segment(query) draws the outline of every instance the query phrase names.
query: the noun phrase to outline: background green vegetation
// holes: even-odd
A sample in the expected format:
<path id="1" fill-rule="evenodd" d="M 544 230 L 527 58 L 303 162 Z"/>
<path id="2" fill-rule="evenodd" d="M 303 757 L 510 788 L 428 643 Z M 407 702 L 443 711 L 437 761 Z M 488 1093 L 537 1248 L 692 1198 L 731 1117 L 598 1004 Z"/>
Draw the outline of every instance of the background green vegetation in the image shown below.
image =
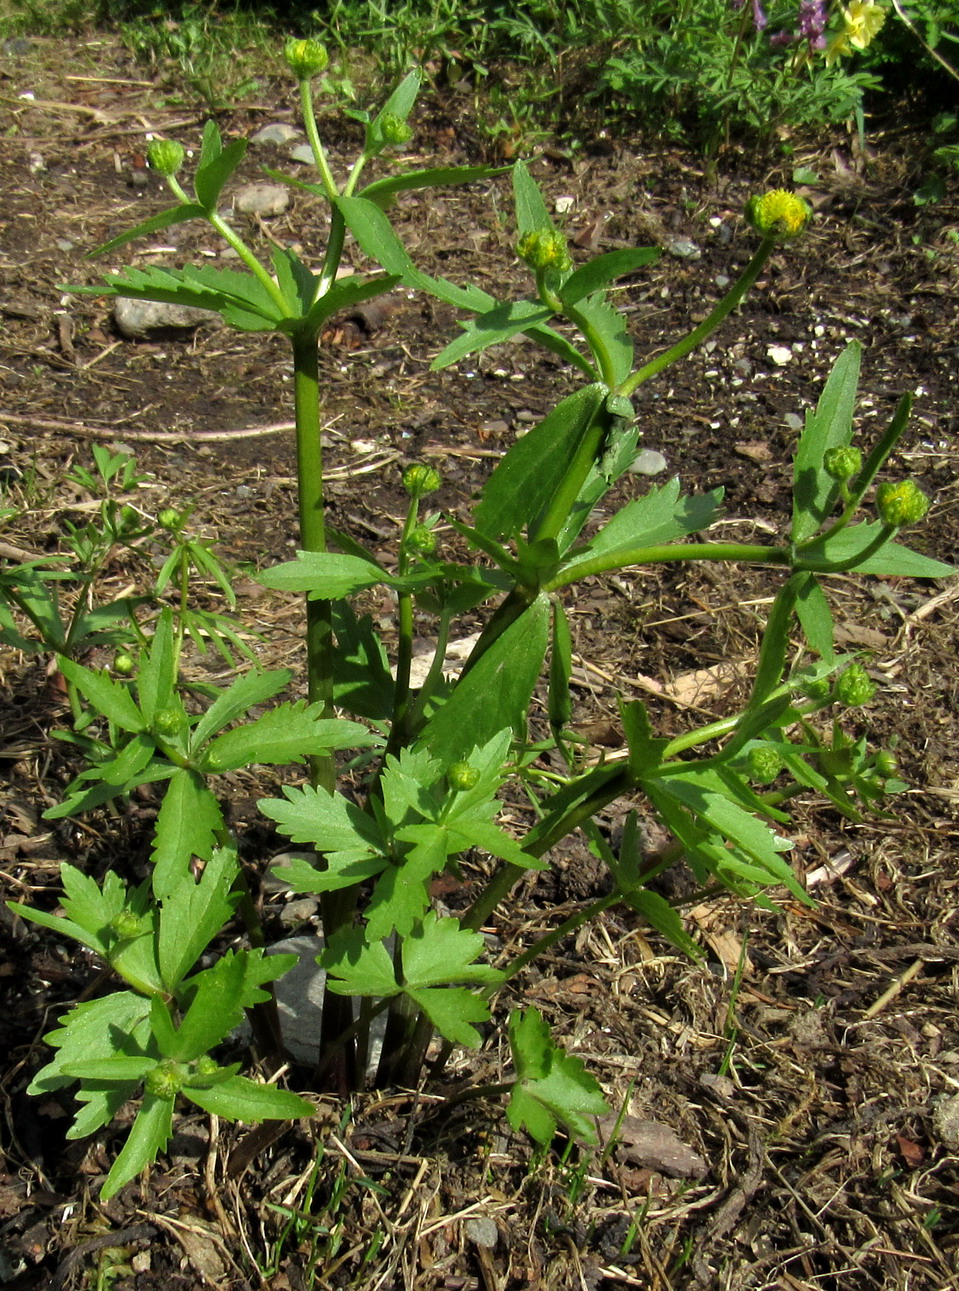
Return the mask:
<path id="1" fill-rule="evenodd" d="M 796 0 L 770 0 L 766 35 L 753 31 L 750 0 L 738 11 L 729 0 L 397 0 L 332 0 L 315 8 L 308 0 L 273 5 L 177 0 L 161 5 L 139 0 L 1 0 L 0 33 L 46 35 L 112 25 L 142 63 L 175 70 L 178 81 L 213 110 L 256 91 L 271 72 L 278 35 L 305 34 L 320 36 L 338 56 L 328 87 L 348 103 L 355 83 L 378 89 L 419 64 L 438 87 L 471 96 L 479 129 L 499 139 L 506 156 L 550 133 L 574 141 L 595 124 L 697 143 L 710 152 L 722 138 L 770 139 L 783 127 L 814 127 L 884 111 L 907 100 L 913 110 L 929 116 L 955 106 L 956 78 L 943 63 L 959 66 L 959 0 L 899 0 L 898 11 L 889 3 L 885 27 L 869 49 L 828 69 L 820 55 L 798 70 L 791 66 L 789 50 L 769 45 L 769 33 L 796 27 Z"/>

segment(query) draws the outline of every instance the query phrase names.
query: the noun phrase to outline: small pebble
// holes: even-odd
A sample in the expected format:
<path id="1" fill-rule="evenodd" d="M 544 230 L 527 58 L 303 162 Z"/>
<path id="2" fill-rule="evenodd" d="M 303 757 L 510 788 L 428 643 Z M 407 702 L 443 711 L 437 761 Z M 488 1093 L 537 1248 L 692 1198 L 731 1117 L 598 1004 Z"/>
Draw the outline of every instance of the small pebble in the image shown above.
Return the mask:
<path id="1" fill-rule="evenodd" d="M 250 142 L 254 144 L 267 144 L 284 145 L 300 137 L 301 132 L 293 126 L 286 123 L 272 123 L 262 127 L 251 136 Z"/>
<path id="2" fill-rule="evenodd" d="M 792 350 L 786 346 L 770 345 L 767 349 L 767 354 L 774 364 L 778 366 L 784 366 L 793 360 L 794 355 Z"/>
<path id="3" fill-rule="evenodd" d="M 934 1108 L 932 1118 L 932 1125 L 935 1133 L 944 1147 L 953 1152 L 959 1150 L 959 1095 L 953 1095 L 939 1101 Z"/>
<path id="4" fill-rule="evenodd" d="M 804 424 L 804 420 L 800 415 L 793 413 L 787 413 L 784 417 L 785 424 L 791 429 L 797 431 L 802 431 Z"/>
<path id="5" fill-rule="evenodd" d="M 664 247 L 667 252 L 674 257 L 689 260 L 697 260 L 701 258 L 702 252 L 698 245 L 690 239 L 679 237 L 667 237 L 664 242 Z"/>
<path id="6" fill-rule="evenodd" d="M 283 185 L 269 184 L 248 184 L 237 189 L 232 198 L 235 210 L 240 213 L 254 215 L 266 218 L 282 214 L 288 209 L 290 202 L 290 193 L 288 188 Z"/>
<path id="7" fill-rule="evenodd" d="M 289 151 L 289 156 L 291 160 L 310 165 L 314 164 L 314 155 L 311 147 L 307 142 L 296 146 Z"/>
<path id="8" fill-rule="evenodd" d="M 113 320 L 118 332 L 127 339 L 147 339 L 172 331 L 191 332 L 204 323 L 219 323 L 219 316 L 207 310 L 161 302 L 135 300 L 121 297 L 117 299 L 113 308 Z"/>
<path id="9" fill-rule="evenodd" d="M 466 1220 L 464 1224 L 464 1230 L 468 1239 L 478 1246 L 492 1250 L 497 1244 L 499 1236 L 497 1226 L 493 1220 L 484 1216 L 475 1216 Z"/>
<path id="10" fill-rule="evenodd" d="M 631 473 L 646 476 L 654 476 L 662 473 L 667 469 L 668 463 L 664 455 L 656 450 L 642 448 L 628 468 Z"/>

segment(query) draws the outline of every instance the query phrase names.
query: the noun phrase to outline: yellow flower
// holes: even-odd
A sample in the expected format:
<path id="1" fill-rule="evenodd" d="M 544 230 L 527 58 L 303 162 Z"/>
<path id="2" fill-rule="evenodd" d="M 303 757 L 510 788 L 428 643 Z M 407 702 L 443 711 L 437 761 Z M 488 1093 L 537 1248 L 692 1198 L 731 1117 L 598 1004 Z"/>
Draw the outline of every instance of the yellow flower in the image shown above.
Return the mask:
<path id="1" fill-rule="evenodd" d="M 883 26 L 886 17 L 885 10 L 873 0 L 853 0 L 844 11 L 847 35 L 851 45 L 860 50 L 867 48 Z"/>
<path id="2" fill-rule="evenodd" d="M 886 15 L 885 10 L 873 0 L 852 0 L 849 5 L 842 8 L 844 27 L 830 42 L 825 52 L 825 59 L 827 66 L 833 66 L 840 58 L 849 56 L 856 50 L 865 50 L 881 29 L 885 21 Z"/>

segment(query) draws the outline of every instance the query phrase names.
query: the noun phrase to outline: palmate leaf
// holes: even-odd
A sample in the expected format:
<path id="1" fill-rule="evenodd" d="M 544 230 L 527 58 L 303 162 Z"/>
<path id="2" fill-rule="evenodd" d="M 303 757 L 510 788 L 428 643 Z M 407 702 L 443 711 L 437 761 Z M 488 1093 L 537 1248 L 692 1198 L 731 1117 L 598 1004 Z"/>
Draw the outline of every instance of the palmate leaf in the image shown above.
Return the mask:
<path id="1" fill-rule="evenodd" d="M 377 881 L 367 907 L 367 939 L 380 942 L 394 933 L 406 937 L 424 917 L 429 907 L 428 883 L 434 875 L 443 871 L 447 862 L 446 835 L 442 827 L 431 824 L 415 827 L 423 832 L 420 841 L 398 862 L 385 866 Z"/>
<path id="2" fill-rule="evenodd" d="M 128 792 L 139 784 L 168 778 L 174 769 L 166 762 L 151 762 L 156 751 L 153 739 L 144 732 L 134 736 L 113 759 L 93 766 L 80 773 L 67 789 L 65 801 L 43 813 L 43 819 L 56 819 L 79 814 Z"/>
<path id="3" fill-rule="evenodd" d="M 261 986 L 279 977 L 297 962 L 295 955 L 266 955 L 259 950 L 229 952 L 185 983 L 183 992 L 190 1000 L 179 1027 L 167 1041 L 168 1051 L 165 1056 L 184 1062 L 193 1060 L 207 1053 L 228 1036 L 242 1020 L 245 1008 L 268 997 Z"/>
<path id="4" fill-rule="evenodd" d="M 28 1089 L 31 1095 L 41 1095 L 74 1083 L 75 1077 L 68 1075 L 64 1069 L 79 1061 L 111 1058 L 123 1053 L 142 1053 L 150 1034 L 150 1001 L 143 996 L 129 991 L 118 991 L 101 998 L 76 1005 L 59 1019 L 60 1027 L 44 1036 L 45 1041 L 56 1049 L 56 1055 L 34 1077 Z M 78 1091 L 77 1098 L 83 1104 L 67 1134 L 68 1139 L 86 1137 L 111 1121 L 124 1103 L 135 1091 L 138 1081 L 134 1080 L 127 1085 L 111 1086 L 86 1085 Z"/>
<path id="5" fill-rule="evenodd" d="M 509 1021 L 509 1036 L 517 1079 L 512 1089 L 506 1117 L 514 1130 L 525 1129 L 540 1146 L 549 1146 L 556 1133 L 558 1124 L 562 1124 L 578 1139 L 591 1144 L 597 1142 L 597 1130 L 591 1118 L 605 1114 L 608 1108 L 599 1086 L 578 1058 L 567 1053 L 553 1041 L 549 1027 L 535 1008 L 513 1011 Z"/>

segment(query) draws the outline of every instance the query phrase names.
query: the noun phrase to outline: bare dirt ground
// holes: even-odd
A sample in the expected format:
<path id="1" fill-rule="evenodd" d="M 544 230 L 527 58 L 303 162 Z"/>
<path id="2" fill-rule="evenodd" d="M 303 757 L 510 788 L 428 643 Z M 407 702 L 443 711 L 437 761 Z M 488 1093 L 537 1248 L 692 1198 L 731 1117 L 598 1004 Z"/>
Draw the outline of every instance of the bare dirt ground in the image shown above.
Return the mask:
<path id="1" fill-rule="evenodd" d="M 731 900 L 686 912 L 708 962 L 696 966 L 619 913 L 559 947 L 511 989 L 540 1008 L 630 1116 L 614 1152 L 535 1162 L 492 1104 L 443 1109 L 448 1089 L 499 1078 L 506 1058 L 496 1042 L 454 1066 L 449 1087 L 320 1101 L 316 1122 L 255 1131 L 186 1116 L 158 1169 L 103 1205 L 96 1192 L 117 1140 L 65 1141 L 69 1096 L 37 1102 L 23 1092 L 45 1057 L 41 1037 L 70 1002 L 99 988 L 98 965 L 0 908 L 3 1124 L 0 1163 L 0 1283 L 9 1288 L 355 1287 L 517 1291 L 521 1288 L 936 1288 L 959 1288 L 959 872 L 959 605 L 955 583 L 836 579 L 832 590 L 844 646 L 862 650 L 880 690 L 864 721 L 878 746 L 896 736 L 905 791 L 884 818 L 853 826 L 815 799 L 797 809 L 795 862 L 819 903 L 765 914 Z M 726 488 L 730 537 L 783 531 L 788 513 L 789 458 L 800 418 L 848 338 L 865 344 L 860 423 L 869 444 L 907 389 L 916 394 L 914 419 L 894 469 L 915 476 L 935 504 L 913 543 L 949 561 L 959 552 L 955 457 L 959 360 L 959 210 L 955 201 L 917 209 L 911 195 L 924 174 L 922 125 L 877 129 L 864 156 L 847 135 L 794 143 L 787 166 L 729 150 L 708 180 L 697 158 L 624 139 L 533 164 L 550 198 L 571 197 L 570 231 L 601 248 L 673 241 L 673 250 L 626 290 L 640 352 L 654 352 L 707 312 L 754 246 L 739 215 L 747 195 L 803 166 L 819 174 L 810 194 L 818 217 L 803 244 L 777 255 L 750 298 L 705 350 L 645 388 L 639 408 L 647 447 L 660 451 L 687 489 Z M 189 503 L 223 556 L 251 572 L 288 557 L 296 544 L 290 385 L 282 343 L 205 326 L 190 335 L 132 343 L 113 333 L 107 301 L 64 296 L 59 284 L 97 281 L 86 251 L 164 204 L 158 178 L 142 169 L 147 130 L 198 143 L 201 113 L 162 107 L 154 84 L 107 35 L 0 54 L 0 435 L 7 504 L 21 509 L 0 535 L 6 547 L 49 554 L 87 499 L 61 482 L 70 462 L 88 463 L 92 441 L 128 446 L 150 478 L 137 499 L 145 510 Z M 404 295 L 385 316 L 337 320 L 322 349 L 334 524 L 387 553 L 402 521 L 401 466 L 427 456 L 443 467 L 442 507 L 454 515 L 508 443 L 568 386 L 569 374 L 524 342 L 438 375 L 428 362 L 455 331 L 452 313 Z M 741 695 L 775 579 L 760 571 L 695 568 L 589 585 L 572 604 L 578 651 L 578 724 L 599 744 L 617 744 L 616 692 L 647 699 L 664 732 L 726 710 Z M 0 647 L 0 891 L 54 908 L 60 860 L 138 875 L 152 808 L 147 800 L 115 818 L 43 822 L 76 767 L 50 734 L 66 717 L 42 662 Z M 529 290 L 511 251 L 508 181 L 399 203 L 395 223 L 417 262 L 452 279 Z M 559 856 L 550 875 L 497 912 L 496 931 L 507 947 L 596 893 L 597 873 L 584 849 Z M 483 158 L 461 102 L 437 97 L 420 112 L 414 144 L 424 162 Z M 268 663 L 299 665 L 296 607 L 265 594 L 246 573 L 236 580 L 245 621 L 270 635 Z M 233 819 L 255 873 L 278 847 L 253 805 L 274 783 L 245 774 L 234 783 Z M 323 212 L 300 193 L 287 213 L 249 228 L 252 239 L 323 249 Z M 129 248 L 124 263 L 181 263 L 217 250 L 204 229 L 190 224 Z M 229 137 L 288 117 L 289 87 L 278 85 L 255 104 L 219 117 Z M 336 164 L 348 159 L 353 126 L 330 126 Z M 284 157 L 251 149 L 242 180 Z M 267 924 L 283 935 L 283 900 L 267 895 Z"/>

